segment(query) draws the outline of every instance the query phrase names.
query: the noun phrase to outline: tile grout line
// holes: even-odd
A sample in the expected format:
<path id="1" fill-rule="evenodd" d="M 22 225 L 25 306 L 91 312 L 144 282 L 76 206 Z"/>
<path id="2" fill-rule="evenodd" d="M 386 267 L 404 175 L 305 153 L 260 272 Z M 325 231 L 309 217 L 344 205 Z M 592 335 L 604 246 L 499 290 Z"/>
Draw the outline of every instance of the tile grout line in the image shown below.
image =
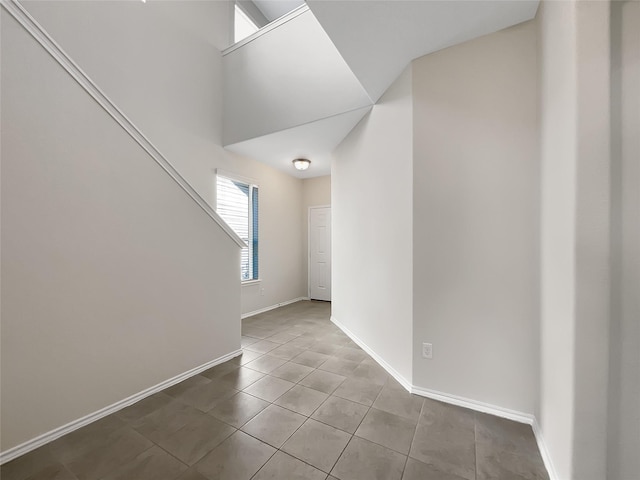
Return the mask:
<path id="1" fill-rule="evenodd" d="M 402 476 L 403 476 L 407 466 L 409 458 L 413 458 L 410 456 L 413 447 L 413 443 L 415 440 L 419 423 L 420 423 L 420 419 L 422 418 L 422 414 L 425 407 L 426 403 L 427 402 L 423 401 L 421 407 L 417 422 L 416 423 L 411 441 L 403 469 Z"/>
<path id="2" fill-rule="evenodd" d="M 272 445 L 270 445 L 271 447 L 276 449 L 276 450 L 272 456 L 263 465 L 258 471 L 259 472 L 264 466 L 278 451 L 282 451 L 282 452 L 295 458 L 303 462 L 304 463 L 308 463 L 303 460 L 291 455 L 286 452 L 281 448 L 306 422 L 307 420 L 311 419 L 311 415 L 317 411 L 324 402 L 319 406 L 308 416 L 282 406 L 276 404 L 275 401 L 276 401 L 290 391 L 293 387 L 292 387 L 285 392 L 273 401 L 269 401 L 252 394 L 244 391 L 247 387 L 248 388 L 255 383 L 263 379 L 267 376 L 274 378 L 281 378 L 271 374 L 273 373 L 273 372 L 282 366 L 288 363 L 299 365 L 301 365 L 291 361 L 294 357 L 295 359 L 297 357 L 295 356 L 288 360 L 283 359 L 281 360 L 285 360 L 285 363 L 275 369 L 274 369 L 269 372 L 268 373 L 259 371 L 251 368 L 252 367 L 245 367 L 253 371 L 260 373 L 262 373 L 264 376 L 258 379 L 246 386 L 242 389 L 240 390 L 236 390 L 236 391 L 233 396 L 237 395 L 240 391 L 246 394 L 267 402 L 270 404 L 268 405 L 273 405 L 286 409 L 291 412 L 305 417 L 305 421 L 285 440 L 280 448 L 277 448 Z M 265 409 L 269 407 L 265 407 L 262 411 L 258 412 L 253 416 L 243 423 L 241 427 L 237 428 L 235 425 L 231 425 L 223 421 L 212 415 L 211 416 L 217 420 L 221 421 L 223 423 L 235 429 L 233 433 L 225 438 L 222 442 L 215 447 L 204 455 L 194 463 L 194 466 L 210 453 L 217 448 L 232 435 L 236 433 L 238 431 L 240 431 L 254 438 L 258 441 L 267 445 L 269 445 L 269 444 L 245 431 L 241 429 L 243 427 L 252 420 L 265 410 Z M 325 362 L 329 360 L 330 359 L 327 359 L 316 367 L 306 375 L 302 378 L 296 382 L 290 382 L 295 384 L 293 386 L 301 384 L 299 383 L 314 372 L 318 370 L 320 366 L 324 364 Z M 280 347 L 275 347 L 275 348 L 266 352 L 256 352 L 255 350 L 247 349 L 247 350 L 260 354 L 259 357 L 256 358 L 246 363 L 250 363 L 263 357 L 268 355 L 270 351 L 274 350 Z M 220 377 L 232 372 L 238 369 L 234 369 L 227 372 L 222 373 L 219 377 L 212 377 L 214 378 L 205 377 L 212 381 L 216 379 L 217 379 L 222 382 L 225 382 L 222 380 L 220 380 Z M 206 412 L 203 413 L 208 414 L 217 407 L 215 406 L 214 405 L 211 409 Z M 279 358 L 272 355 L 269 355 L 270 357 L 275 358 Z M 238 368 L 241 368 L 246 365 L 239 365 Z M 332 393 L 330 393 L 328 398 L 332 397 Z M 158 445 L 158 447 L 162 449 L 164 452 L 164 449 Z M 282 344 L 279 346 L 285 345 L 289 342 L 284 343 L 286 344 Z M 318 468 L 314 466 L 309 464 L 309 465 L 313 467 L 314 468 Z M 304 385 L 300 385 L 306 388 L 311 388 L 309 387 L 305 387 Z M 291 380 L 281 379 L 286 381 L 290 381 Z M 190 387 L 193 388 L 197 388 L 197 386 L 193 386 L 195 387 Z M 304 349 L 305 351 L 309 351 L 308 349 Z M 222 403 L 227 399 L 226 399 L 219 403 Z M 191 467 L 187 465 L 187 468 L 191 468 Z M 333 428 L 335 428 L 335 427 L 328 425 L 329 426 Z M 294 339 L 289 340 L 293 342 Z M 345 381 L 343 380 L 344 381 L 340 383 L 342 384 Z M 353 434 L 349 434 L 352 436 L 353 438 Z M 334 391 L 337 390 L 338 386 Z M 313 390 L 318 391 L 320 390 L 317 390 L 313 389 Z M 339 358 L 337 357 L 332 357 L 335 358 Z M 308 366 L 306 365 L 302 365 L 303 366 Z M 325 392 L 320 392 L 323 393 L 327 393 Z M 305 352 L 301 352 L 301 354 L 303 353 Z M 332 373 L 334 372 L 330 372 L 328 373 Z M 344 433 L 348 433 L 350 432 L 346 432 Z M 321 471 L 323 470 L 317 469 Z M 180 462 L 183 463 L 184 465 L 184 462 Z M 329 473 L 326 474 L 329 475 Z M 269 338 L 271 337 L 266 337 Z M 316 353 L 318 352 L 313 352 Z M 324 355 L 326 354 L 321 354 Z"/>
<path id="3" fill-rule="evenodd" d="M 349 441 L 345 444 L 345 446 L 340 453 L 337 458 L 328 472 L 326 472 L 312 465 L 311 466 L 315 468 L 324 473 L 327 473 L 327 479 L 331 474 L 331 472 L 335 466 L 351 441 L 355 435 L 355 431 L 353 434 L 349 432 L 347 432 L 334 426 L 328 424 L 317 419 L 312 418 L 312 415 L 318 410 L 319 410 L 324 403 L 333 396 L 333 392 L 335 392 L 344 381 L 346 381 L 346 377 L 332 393 L 328 394 L 329 396 L 313 411 L 309 417 L 307 417 L 307 420 L 313 420 L 323 424 L 327 426 L 346 433 L 350 435 Z M 289 455 L 303 462 L 309 464 L 303 460 L 296 457 L 290 454 Z M 298 428 L 298 429 L 302 427 L 306 421 Z M 292 434 L 287 440 L 287 441 L 291 438 Z M 283 442 L 283 447 L 286 442 L 286 440 L 284 444 Z M 283 453 L 288 453 L 283 451 Z M 327 393 L 325 392 L 320 392 L 323 393 Z M 318 369 L 316 367 L 316 369 L 314 371 Z M 310 374 L 312 373 L 311 371 Z M 306 387 L 309 388 L 311 387 Z M 320 390 L 315 390 L 318 391 Z"/>
<path id="4" fill-rule="evenodd" d="M 140 455 L 150 450 L 155 446 L 157 446 L 163 450 L 162 448 L 150 439 L 138 432 L 127 424 L 109 434 L 110 435 L 116 431 L 128 428 L 140 435 L 151 443 L 151 445 L 140 452 L 132 458 L 120 464 L 111 470 L 100 477 L 104 478 L 119 468 L 132 462 Z M 96 447 L 95 449 L 79 454 L 65 461 L 57 456 L 53 458 L 59 463 L 75 477 L 79 478 L 73 470 L 71 469 L 70 464 L 71 463 L 84 455 L 86 455 L 96 450 L 101 447 Z M 185 463 L 176 458 L 181 464 Z M 175 458 L 172 454 L 171 456 Z"/>
<path id="5" fill-rule="evenodd" d="M 276 447 L 267 443 L 265 441 L 253 436 L 249 433 L 242 430 L 245 433 L 251 436 L 257 440 L 270 446 L 276 449 L 274 453 L 260 468 L 251 478 L 254 478 L 271 459 L 276 453 L 281 452 L 307 464 L 316 469 L 322 471 L 314 466 L 309 464 L 303 460 L 291 455 L 286 452 L 282 450 L 282 446 L 284 446 L 289 439 L 302 427 L 310 417 L 306 417 L 305 421 L 302 422 L 284 441 L 280 447 Z M 282 407 L 270 401 L 270 405 L 276 406 L 281 408 L 286 409 L 286 407 Z M 288 410 L 303 416 L 305 416 L 297 412 L 287 409 Z M 290 389 L 279 397 L 276 400 L 289 391 Z M 263 411 L 266 410 L 267 406 Z"/>
<path id="6" fill-rule="evenodd" d="M 259 469 L 251 476 L 250 480 L 254 478 L 264 467 L 280 450 L 279 449 L 275 449 L 275 450 L 271 456 L 265 461 L 263 465 L 261 465 Z M 262 441 L 258 439 L 257 439 L 255 440 Z M 256 437 L 251 437 L 254 438 Z"/>
<path id="7" fill-rule="evenodd" d="M 356 437 L 356 433 L 360 426 L 364 420 L 364 419 L 369 412 L 373 406 L 369 406 L 366 413 L 363 416 L 358 425 L 354 430 L 353 434 L 351 434 L 351 437 L 347 443 L 334 463 L 329 473 L 330 476 L 332 474 L 331 473 L 339 461 L 349 445 L 354 440 L 352 439 Z M 358 402 L 353 402 L 356 403 Z M 360 438 L 362 437 L 357 437 Z"/>
<path id="8" fill-rule="evenodd" d="M 115 467 L 105 474 L 107 476 L 125 466 L 135 462 L 137 458 L 150 450 L 155 446 L 170 458 L 174 459 L 189 470 L 192 469 L 197 470 L 196 466 L 205 458 L 217 449 L 230 438 L 239 431 L 261 443 L 274 449 L 273 454 L 258 468 L 257 472 L 253 474 L 251 478 L 256 477 L 274 457 L 278 452 L 282 452 L 283 454 L 315 469 L 323 474 L 330 475 L 353 441 L 354 436 L 358 438 L 391 451 L 405 456 L 404 462 L 401 472 L 401 478 L 406 472 L 407 468 L 412 449 L 416 440 L 421 417 L 429 409 L 425 401 L 422 402 L 418 418 L 414 426 L 408 453 L 406 455 L 394 449 L 363 437 L 357 436 L 356 433 L 362 425 L 364 421 L 372 411 L 374 409 L 404 418 L 404 416 L 375 407 L 375 403 L 380 399 L 382 394 L 389 389 L 393 390 L 393 386 L 388 375 L 383 385 L 378 385 L 367 380 L 368 377 L 351 376 L 358 367 L 362 365 L 370 359 L 368 355 L 360 360 L 353 360 L 339 356 L 341 351 L 349 356 L 349 351 L 344 349 L 353 348 L 349 345 L 337 344 L 339 348 L 331 353 L 316 352 L 310 348 L 319 348 L 323 341 L 331 345 L 332 337 L 330 336 L 340 333 L 328 329 L 323 332 L 318 332 L 315 336 L 311 333 L 316 329 L 321 329 L 321 319 L 309 318 L 303 320 L 292 318 L 280 323 L 277 327 L 264 326 L 266 331 L 269 328 L 276 328 L 275 333 L 262 339 L 258 338 L 255 343 L 262 341 L 268 341 L 272 343 L 278 343 L 278 346 L 264 353 L 254 351 L 249 348 L 243 348 L 243 351 L 250 352 L 259 356 L 243 364 L 239 363 L 242 357 L 238 357 L 239 361 L 230 360 L 236 367 L 212 377 L 201 374 L 208 381 L 202 385 L 195 385 L 188 388 L 175 397 L 165 393 L 171 400 L 171 402 L 177 402 L 190 408 L 202 414 L 207 415 L 233 431 L 224 437 L 221 441 L 203 455 L 197 459 L 190 465 L 178 458 L 162 446 L 146 436 L 131 426 L 133 421 L 127 421 L 119 417 L 124 423 L 120 429 L 128 428 L 129 430 L 138 434 L 150 442 L 150 446 L 139 452 L 133 457 Z M 313 420 L 318 423 L 349 435 L 349 439 L 338 455 L 328 472 L 320 468 L 315 466 L 307 461 L 299 458 L 294 454 L 286 452 L 283 448 L 309 420 Z M 303 417 L 302 423 L 297 427 L 286 438 L 278 448 L 241 429 L 272 405 L 302 417 Z M 365 412 L 352 433 L 324 422 L 324 421 L 312 418 L 324 404 L 333 398 L 347 401 L 366 408 Z M 253 398 L 258 399 L 266 404 L 266 407 L 252 415 L 238 427 L 220 419 L 210 413 L 216 408 L 223 403 L 237 396 L 240 392 Z M 327 397 L 307 415 L 287 407 L 275 403 L 281 398 L 289 393 L 297 385 L 323 394 Z M 232 392 L 231 396 L 218 401 L 214 401 L 213 406 L 206 411 L 192 405 L 181 399 L 181 397 L 191 390 L 200 388 L 211 383 L 215 383 L 225 386 L 225 390 Z M 346 398 L 342 397 L 336 393 L 348 379 L 354 379 L 363 381 L 381 387 L 370 406 L 366 404 Z M 284 382 L 288 382 L 293 385 L 276 398 L 272 400 L 266 400 L 246 391 L 251 386 L 267 377 L 271 379 L 278 379 Z M 323 372 L 343 376 L 343 380 L 329 393 L 301 384 L 307 377 L 314 374 L 314 372 Z M 261 377 L 255 380 L 251 381 L 241 389 L 236 387 L 232 380 L 222 380 L 222 377 L 237 372 L 241 367 L 245 367 L 250 371 L 260 373 Z M 276 376 L 273 372 L 287 365 L 297 365 L 312 368 L 309 372 L 301 378 L 294 382 L 290 380 Z M 275 350 L 290 343 L 301 337 L 308 339 L 301 343 L 307 343 L 305 347 L 294 346 L 302 351 L 297 355 L 288 359 L 281 358 L 271 354 Z M 276 368 L 267 373 L 259 371 L 247 366 L 247 364 L 265 357 L 276 358 L 284 362 Z M 286 325 L 287 322 L 298 322 L 296 324 L 304 333 L 298 335 L 284 343 L 274 342 L 268 339 L 288 331 Z M 479 479 L 479 463 L 478 448 L 479 442 L 478 415 L 476 411 L 473 418 L 474 422 L 474 476 L 469 478 Z M 324 356 L 325 360 L 315 367 L 297 363 L 293 360 L 307 352 Z M 356 364 L 355 369 L 351 369 L 349 373 L 339 373 L 334 371 L 324 370 L 322 367 L 328 362 L 335 362 L 338 366 L 334 369 L 338 369 L 346 365 Z M 53 459 L 57 462 L 66 470 L 75 476 L 68 468 L 67 463 L 73 462 L 73 459 L 63 463 L 57 454 Z M 147 412 L 135 420 L 138 420 L 152 414 L 166 406 L 164 405 Z M 191 422 L 188 422 L 170 435 L 171 436 L 183 430 Z M 308 344 L 307 341 L 315 340 L 312 344 Z M 308 405 L 308 403 L 303 402 L 298 405 Z M 80 454 L 73 458 L 79 458 L 84 454 Z M 250 337 L 250 335 L 242 334 L 245 336 Z M 363 371 L 369 373 L 365 368 Z M 293 404 L 297 409 L 297 404 Z M 161 422 L 163 426 L 165 422 Z"/>
<path id="9" fill-rule="evenodd" d="M 148 439 L 156 446 L 160 449 L 179 462 L 187 467 L 187 471 L 192 468 L 198 463 L 206 456 L 211 452 L 208 452 L 201 458 L 197 460 L 194 464 L 190 466 L 185 462 L 181 460 L 160 445 L 154 442 L 152 441 L 154 440 Z M 228 438 L 234 434 L 231 434 L 223 440 L 220 444 L 215 447 L 214 448 L 214 449 L 221 444 Z"/>
<path id="10" fill-rule="evenodd" d="M 327 477 L 331 475 L 331 472 L 350 443 L 355 435 L 355 431 L 357 431 L 366 416 L 373 407 L 373 404 L 375 401 L 370 405 L 364 405 L 358 402 L 354 402 L 348 399 L 342 399 L 344 400 L 351 401 L 356 404 L 366 406 L 368 411 L 363 415 L 357 427 L 355 428 L 354 433 L 349 432 L 328 424 L 317 419 L 312 418 L 313 414 L 324 405 L 325 402 L 334 395 L 335 391 L 350 377 L 346 376 L 344 380 L 330 393 L 325 392 L 308 387 L 300 384 L 303 380 L 318 370 L 343 376 L 341 373 L 333 372 L 319 368 L 332 358 L 328 358 L 319 364 L 315 367 L 311 367 L 308 365 L 300 364 L 293 362 L 294 359 L 306 352 L 316 353 L 339 360 L 347 360 L 351 362 L 353 361 L 341 358 L 331 354 L 327 354 L 319 352 L 315 352 L 307 347 L 306 348 L 295 345 L 293 347 L 300 348 L 304 351 L 297 355 L 289 359 L 283 359 L 274 355 L 269 355 L 270 352 L 296 339 L 292 339 L 285 343 L 266 352 L 257 352 L 247 347 L 247 350 L 260 354 L 260 356 L 246 363 L 250 363 L 264 357 L 265 356 L 269 356 L 275 358 L 279 358 L 286 361 L 285 363 L 274 369 L 269 372 L 261 372 L 257 370 L 251 369 L 251 367 L 245 367 L 273 378 L 279 378 L 286 381 L 291 381 L 286 379 L 273 375 L 273 372 L 284 365 L 288 363 L 305 366 L 312 368 L 314 369 L 296 382 L 290 382 L 295 385 L 299 385 L 304 388 L 308 388 L 321 393 L 327 394 L 328 396 L 319 406 L 315 408 L 313 412 L 309 415 L 305 415 L 301 413 L 283 406 L 279 405 L 275 402 L 280 398 L 288 393 L 293 387 L 289 389 L 273 401 L 268 401 L 270 405 L 274 405 L 287 410 L 293 413 L 304 416 L 306 417 L 305 421 L 287 438 L 279 448 L 276 448 L 276 452 L 265 462 L 254 476 L 264 467 L 273 456 L 279 451 L 296 459 L 324 473 L 327 473 Z M 338 456 L 328 473 L 322 470 L 297 457 L 286 452 L 282 448 L 309 419 L 310 419 L 318 422 L 322 424 L 335 429 L 341 431 L 350 435 L 349 440 Z M 251 436 L 257 440 L 269 445 L 269 444 L 258 438 L 254 437 L 250 434 L 241 429 L 244 426 L 261 413 L 268 407 L 265 407 L 262 411 L 258 413 L 246 422 L 238 429 L 244 433 Z M 367 355 L 366 357 L 358 362 L 352 362 L 357 364 L 357 366 L 361 365 L 363 361 L 371 357 Z M 247 388 L 255 383 L 260 380 L 264 379 L 266 377 L 262 377 L 244 388 L 246 388 Z M 384 384 L 376 396 L 376 400 L 384 388 Z M 339 351 L 343 348 L 349 348 L 345 346 L 341 346 L 337 351 Z M 266 401 L 265 399 L 252 395 L 256 398 Z M 268 337 L 258 341 L 267 340 L 272 337 Z M 250 395 L 252 394 L 244 391 L 244 389 L 240 390 Z M 240 365 L 240 367 L 245 366 L 246 365 Z M 297 338 L 303 335 L 299 335 Z M 337 396 L 336 396 L 338 398 L 342 398 Z M 271 446 L 275 448 L 272 444 Z M 375 444 L 375 442 L 371 442 Z M 274 334 L 277 335 L 278 333 Z M 406 464 L 406 458 L 405 461 Z"/>
<path id="11" fill-rule="evenodd" d="M 328 424 L 317 419 L 312 418 L 313 414 L 322 407 L 327 400 L 331 398 L 338 389 L 349 377 L 345 377 L 345 379 L 330 393 L 320 391 L 300 384 L 300 382 L 316 371 L 321 370 L 320 368 L 325 362 L 329 360 L 329 358 L 316 367 L 310 372 L 302 378 L 295 383 L 295 385 L 299 385 L 304 388 L 308 388 L 315 391 L 328 395 L 327 399 L 326 399 L 308 415 L 300 414 L 302 413 L 290 409 L 285 406 L 282 406 L 275 403 L 278 399 L 285 395 L 295 387 L 292 387 L 277 398 L 272 402 L 270 402 L 270 405 L 274 405 L 280 407 L 297 414 L 305 416 L 306 418 L 304 422 L 284 441 L 280 448 L 277 448 L 276 453 L 279 451 L 296 459 L 322 472 L 327 474 L 327 476 L 330 476 L 333 469 L 346 449 L 349 444 L 352 440 L 355 435 L 355 432 L 359 427 L 369 411 L 371 410 L 372 406 L 367 406 L 367 412 L 363 416 L 355 430 L 354 433 L 349 432 Z M 347 443 L 340 453 L 329 471 L 329 473 L 309 463 L 304 460 L 297 457 L 281 449 L 295 434 L 300 428 L 306 424 L 308 420 L 313 420 L 318 422 L 331 428 L 341 431 L 350 435 L 349 441 Z M 257 440 L 270 445 L 259 438 L 253 436 L 248 433 L 241 430 L 245 433 L 251 436 Z M 279 378 L 281 377 L 276 377 L 270 374 L 279 367 L 278 367 L 271 372 L 264 375 L 273 376 L 271 377 Z M 287 363 L 296 363 L 291 361 L 292 359 L 286 361 L 284 365 Z M 262 469 L 267 462 L 263 465 L 254 476 Z M 327 355 L 334 358 L 341 359 L 332 355 Z M 366 359 L 364 359 L 357 363 L 359 365 Z M 246 422 L 242 425 L 245 426 L 251 419 Z M 358 402 L 352 402 L 361 405 L 363 405 Z M 268 351 L 266 353 L 262 355 L 268 355 Z M 310 351 L 308 348 L 304 351 Z M 351 401 L 352 400 L 344 399 L 343 400 Z M 260 414 L 263 412 L 259 412 L 256 416 Z M 342 398 L 337 396 L 336 396 L 336 398 Z M 319 353 L 318 351 L 313 353 Z M 301 365 L 300 363 L 295 365 Z M 336 373 L 334 372 L 328 372 L 331 373 Z M 321 355 L 326 355 L 325 353 Z M 307 366 L 306 364 L 302 366 Z M 259 373 L 264 373 L 263 371 Z M 256 417 L 254 416 L 252 419 Z"/>

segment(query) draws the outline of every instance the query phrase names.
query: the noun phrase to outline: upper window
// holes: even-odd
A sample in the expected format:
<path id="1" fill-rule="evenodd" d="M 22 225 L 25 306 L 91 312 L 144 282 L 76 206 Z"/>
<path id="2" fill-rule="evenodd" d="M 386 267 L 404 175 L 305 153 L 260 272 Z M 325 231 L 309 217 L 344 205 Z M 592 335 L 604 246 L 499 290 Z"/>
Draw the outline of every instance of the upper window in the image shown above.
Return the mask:
<path id="1" fill-rule="evenodd" d="M 251 35 L 259 30 L 258 26 L 254 23 L 244 11 L 236 4 L 235 6 L 234 19 L 234 42 L 236 43 Z"/>
<path id="2" fill-rule="evenodd" d="M 245 282 L 259 279 L 258 250 L 258 207 L 259 203 L 258 186 L 248 182 L 217 174 L 217 212 L 225 221 L 248 246 L 243 247 L 241 253 L 241 280 Z"/>

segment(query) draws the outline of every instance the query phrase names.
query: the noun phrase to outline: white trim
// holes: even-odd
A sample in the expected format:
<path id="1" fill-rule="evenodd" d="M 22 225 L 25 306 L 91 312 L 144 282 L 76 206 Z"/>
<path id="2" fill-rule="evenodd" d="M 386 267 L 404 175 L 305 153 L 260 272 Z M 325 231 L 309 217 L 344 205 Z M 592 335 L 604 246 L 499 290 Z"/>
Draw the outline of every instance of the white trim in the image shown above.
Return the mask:
<path id="1" fill-rule="evenodd" d="M 411 382 L 406 379 L 390 365 L 369 347 L 359 338 L 346 327 L 342 324 L 332 315 L 330 318 L 331 322 L 337 326 L 367 353 L 379 364 L 404 387 L 407 391 L 411 392 L 412 388 Z"/>
<path id="2" fill-rule="evenodd" d="M 258 284 L 263 280 L 260 279 L 250 279 L 252 280 L 241 281 L 241 286 L 249 286 L 253 285 Z"/>
<path id="3" fill-rule="evenodd" d="M 311 207 L 308 207 L 307 218 L 307 295 L 310 299 L 311 295 L 311 250 L 310 246 L 311 234 L 311 226 L 310 222 L 311 218 Z"/>
<path id="4" fill-rule="evenodd" d="M 242 354 L 242 350 L 240 349 L 189 370 L 142 391 L 92 413 L 34 438 L 3 452 L 0 452 L 0 465 L 29 452 L 60 437 L 118 411 L 147 397 L 154 394 L 212 367 L 229 360 Z"/>
<path id="5" fill-rule="evenodd" d="M 533 415 L 508 409 L 462 397 L 419 387 L 413 385 L 400 374 L 346 327 L 342 324 L 333 316 L 331 316 L 331 321 L 364 350 L 391 375 L 399 382 L 410 392 L 414 394 L 481 412 L 486 413 L 522 423 L 532 425 L 535 419 Z"/>
<path id="6" fill-rule="evenodd" d="M 533 432 L 536 439 L 539 451 L 548 474 L 550 480 L 560 480 L 556 470 L 554 466 L 540 427 L 538 421 L 534 418 L 532 425 Z"/>
<path id="7" fill-rule="evenodd" d="M 411 393 L 465 408 L 484 413 L 508 419 L 520 423 L 532 425 L 535 419 L 533 415 L 513 410 L 458 396 L 424 388 L 412 386 Z"/>
<path id="8" fill-rule="evenodd" d="M 253 279 L 255 266 L 253 261 L 254 255 L 254 247 L 251 240 L 254 238 L 254 225 L 257 221 L 254 217 L 254 195 L 256 190 L 260 191 L 261 189 L 256 180 L 247 177 L 243 177 L 224 170 L 216 168 L 214 171 L 214 204 L 214 208 L 217 214 L 219 210 L 218 198 L 220 193 L 217 183 L 221 180 L 228 181 L 233 183 L 237 182 L 247 186 L 249 196 L 248 201 L 248 239 L 245 244 L 243 240 L 243 248 L 248 248 L 248 256 L 249 280 L 241 280 L 243 284 L 249 284 L 252 282 L 260 281 L 260 279 Z M 258 236 L 260 239 L 260 214 L 258 211 Z M 258 256 L 258 271 L 259 273 L 260 256 Z"/>
<path id="9" fill-rule="evenodd" d="M 240 319 L 243 319 L 262 313 L 284 306 L 301 301 L 308 301 L 310 297 L 299 297 L 286 301 L 273 305 L 256 310 L 242 314 Z"/>
<path id="10" fill-rule="evenodd" d="M 414 386 L 378 355 L 361 340 L 333 316 L 331 316 L 331 321 L 364 350 L 405 388 L 411 393 L 458 406 L 504 418 L 521 423 L 531 425 L 541 455 L 550 480 L 559 480 L 537 420 L 534 415 L 512 410 L 478 401 L 441 392 Z"/>
<path id="11" fill-rule="evenodd" d="M 153 158 L 156 162 L 202 209 L 210 217 L 215 221 L 238 246 L 245 247 L 244 243 L 214 210 L 178 172 L 150 141 L 68 55 L 24 8 L 17 0 L 0 0 L 2 7 L 15 18 L 36 41 L 42 45 L 45 49 L 100 106 Z"/>
<path id="12" fill-rule="evenodd" d="M 537 420 L 534 415 L 516 411 L 474 400 L 418 387 L 413 386 L 411 392 L 415 394 L 454 405 L 485 413 L 517 422 L 525 424 L 531 425 L 536 441 L 538 448 L 550 480 L 559 480 L 541 430 Z"/>
<path id="13" fill-rule="evenodd" d="M 223 50 L 222 51 L 222 57 L 245 45 L 274 29 L 310 10 L 307 4 L 305 3 L 295 9 L 270 23 L 261 28 L 256 32 Z"/>
<path id="14" fill-rule="evenodd" d="M 242 176 L 226 170 L 215 168 L 214 172 L 216 176 L 221 176 L 230 180 L 235 181 L 249 185 L 255 186 L 259 188 L 260 186 L 257 180 L 253 179 L 249 177 Z"/>

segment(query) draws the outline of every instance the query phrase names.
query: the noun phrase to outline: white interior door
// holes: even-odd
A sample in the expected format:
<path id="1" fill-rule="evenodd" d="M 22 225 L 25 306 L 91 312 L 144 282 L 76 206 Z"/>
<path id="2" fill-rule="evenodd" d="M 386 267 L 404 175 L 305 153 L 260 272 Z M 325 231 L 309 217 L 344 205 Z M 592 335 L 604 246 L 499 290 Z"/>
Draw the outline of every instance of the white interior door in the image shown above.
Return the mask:
<path id="1" fill-rule="evenodd" d="M 309 294 L 311 299 L 329 301 L 331 300 L 331 207 L 311 207 L 309 210 Z"/>

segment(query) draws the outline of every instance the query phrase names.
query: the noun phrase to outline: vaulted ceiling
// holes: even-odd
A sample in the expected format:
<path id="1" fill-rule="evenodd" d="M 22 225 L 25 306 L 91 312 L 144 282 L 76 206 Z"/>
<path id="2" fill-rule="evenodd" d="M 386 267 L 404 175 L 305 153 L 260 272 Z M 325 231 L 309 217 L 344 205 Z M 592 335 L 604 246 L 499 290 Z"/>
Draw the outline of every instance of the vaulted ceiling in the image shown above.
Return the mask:
<path id="1" fill-rule="evenodd" d="M 270 22 L 271 22 L 279 18 L 305 3 L 304 0 L 253 0 L 253 2 L 266 18 Z"/>
<path id="2" fill-rule="evenodd" d="M 301 178 L 330 174 L 330 154 L 413 59 L 531 19 L 535 16 L 539 0 L 486 1 L 356 0 L 307 0 L 307 4 L 271 23 L 252 36 L 224 51 L 223 64 L 225 82 L 224 143 L 228 149 L 254 158 Z M 305 172 L 293 170 L 291 160 L 300 156 L 310 158 L 313 166 Z M 253 0 L 258 6 L 281 2 Z"/>

